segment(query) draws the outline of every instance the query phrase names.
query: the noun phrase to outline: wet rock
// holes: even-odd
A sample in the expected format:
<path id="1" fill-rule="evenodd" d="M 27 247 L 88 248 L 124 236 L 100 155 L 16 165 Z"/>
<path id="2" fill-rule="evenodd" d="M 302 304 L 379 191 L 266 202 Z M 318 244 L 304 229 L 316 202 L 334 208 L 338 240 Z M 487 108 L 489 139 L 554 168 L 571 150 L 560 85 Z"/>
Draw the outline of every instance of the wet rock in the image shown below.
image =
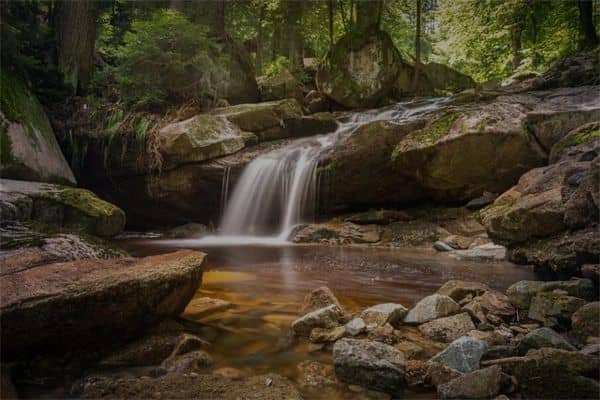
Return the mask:
<path id="1" fill-rule="evenodd" d="M 437 387 L 438 396 L 443 399 L 451 399 L 455 398 L 466 399 L 474 399 L 489 398 L 498 394 L 501 388 L 501 384 L 503 379 L 502 370 L 499 366 L 493 366 L 484 369 L 469 373 L 448 382 Z"/>
<path id="2" fill-rule="evenodd" d="M 322 286 L 312 291 L 305 296 L 300 310 L 300 314 L 302 315 L 330 305 L 336 305 L 340 310 L 344 310 L 338 300 L 330 289 L 326 286 Z"/>
<path id="3" fill-rule="evenodd" d="M 346 332 L 345 326 L 338 326 L 330 329 L 314 328 L 311 332 L 309 338 L 311 342 L 316 343 L 333 342 L 345 336 Z"/>
<path id="4" fill-rule="evenodd" d="M 474 237 L 470 237 L 459 235 L 450 235 L 442 238 L 441 242 L 445 243 L 454 249 L 459 250 L 469 249 L 474 243 L 476 243 L 478 238 Z M 435 248 L 435 243 L 434 246 Z"/>
<path id="5" fill-rule="evenodd" d="M 441 252 L 447 252 L 455 250 L 453 248 L 453 247 L 442 241 L 436 241 L 433 245 L 434 249 Z"/>
<path id="6" fill-rule="evenodd" d="M 572 351 L 577 349 L 567 341 L 560 335 L 550 328 L 544 327 L 535 330 L 529 333 L 523 338 L 518 347 L 519 354 L 524 354 L 531 349 L 537 349 L 545 347 L 556 348 Z"/>
<path id="7" fill-rule="evenodd" d="M 111 260 L 84 260 L 52 264 L 39 268 L 27 269 L 0 276 L 0 283 L 3 289 L 0 295 L 0 316 L 2 327 L 2 352 L 7 358 L 25 351 L 72 350 L 100 345 L 134 337 L 142 330 L 170 316 L 176 316 L 182 311 L 197 289 L 201 280 L 205 254 L 194 251 L 178 251 L 173 253 L 137 259 L 126 258 Z"/>
<path id="8" fill-rule="evenodd" d="M 338 384 L 335 374 L 333 366 L 315 361 L 304 361 L 298 365 L 298 372 L 299 374 L 298 381 L 301 386 L 313 386 L 320 387 L 326 385 L 334 385 Z"/>
<path id="9" fill-rule="evenodd" d="M 528 316 L 531 319 L 542 322 L 546 326 L 568 328 L 571 323 L 571 317 L 575 311 L 585 304 L 585 300 L 567 295 L 563 292 L 556 291 L 552 292 L 539 292 L 533 299 L 530 306 Z"/>
<path id="10" fill-rule="evenodd" d="M 460 312 L 460 308 L 457 303 L 448 296 L 437 294 L 433 294 L 422 299 L 408 312 L 404 319 L 404 323 L 411 324 L 419 324 Z"/>
<path id="11" fill-rule="evenodd" d="M 493 243 L 486 243 L 484 244 L 478 245 L 466 250 L 457 250 L 453 252 L 451 256 L 457 259 L 462 260 L 471 260 L 480 261 L 493 260 L 500 261 L 506 259 L 506 247 Z"/>
<path id="12" fill-rule="evenodd" d="M 155 379 L 145 378 L 135 378 L 93 377 L 87 378 L 73 395 L 82 398 L 96 399 L 101 398 L 121 398 L 146 399 L 159 397 L 163 394 L 173 399 L 188 399 L 195 398 L 199 399 L 210 398 L 226 400 L 235 400 L 243 398 L 254 398 L 268 400 L 302 400 L 301 395 L 290 380 L 279 375 L 273 374 L 255 376 L 241 379 L 233 379 L 212 374 L 189 374 L 171 373 Z"/>
<path id="13" fill-rule="evenodd" d="M 196 371 L 211 365 L 213 362 L 212 358 L 206 351 L 198 350 L 179 355 L 173 355 L 162 362 L 161 367 L 163 369 L 167 372 L 175 372 L 179 373 Z"/>
<path id="14" fill-rule="evenodd" d="M 186 307 L 184 311 L 184 315 L 191 318 L 202 318 L 214 313 L 220 312 L 228 309 L 234 306 L 234 305 L 227 301 L 221 299 L 206 297 L 201 297 L 199 298 L 194 298 Z"/>
<path id="15" fill-rule="evenodd" d="M 464 373 L 471 372 L 479 368 L 479 363 L 487 348 L 486 343 L 480 340 L 468 336 L 464 336 L 454 341 L 444 350 L 433 357 L 430 361 L 441 363 L 451 368 Z"/>
<path id="16" fill-rule="evenodd" d="M 366 325 L 374 324 L 381 327 L 387 323 L 394 324 L 400 321 L 404 318 L 408 311 L 403 305 L 394 303 L 385 303 L 369 307 L 361 313 L 361 317 Z"/>
<path id="17" fill-rule="evenodd" d="M 354 318 L 345 325 L 347 333 L 351 336 L 355 336 L 366 331 L 367 327 L 363 319 L 361 318 Z"/>
<path id="18" fill-rule="evenodd" d="M 582 354 L 597 357 L 595 358 L 600 358 L 600 343 L 596 343 L 594 344 L 589 344 L 583 347 L 580 351 Z"/>
<path id="19" fill-rule="evenodd" d="M 375 225 L 359 225 L 348 222 L 341 223 L 331 222 L 330 223 L 301 225 L 295 228 L 290 235 L 290 240 L 296 243 L 319 243 L 338 244 L 361 243 L 375 243 L 381 241 L 382 227 Z"/>
<path id="20" fill-rule="evenodd" d="M 360 385 L 365 387 L 390 393 L 399 393 L 403 387 L 405 359 L 403 353 L 393 347 L 377 342 L 352 339 L 341 339 L 334 344 L 333 351 L 333 359 L 336 376 L 340 381 Z"/>
<path id="21" fill-rule="evenodd" d="M 173 228 L 166 232 L 164 236 L 170 238 L 178 239 L 185 238 L 200 238 L 206 235 L 210 232 L 209 228 L 205 225 L 196 223 L 186 223 L 186 224 Z"/>
<path id="22" fill-rule="evenodd" d="M 469 295 L 473 296 L 477 296 L 482 294 L 490 288 L 483 283 L 463 281 L 461 280 L 448 280 L 443 286 L 438 289 L 437 293 L 443 295 L 450 296 L 454 301 L 459 301 Z"/>
<path id="23" fill-rule="evenodd" d="M 419 331 L 428 338 L 439 341 L 449 343 L 465 335 L 470 331 L 476 329 L 470 317 L 467 313 L 462 313 L 457 315 L 437 319 L 419 326 Z"/>
<path id="24" fill-rule="evenodd" d="M 344 219 L 346 221 L 361 225 L 377 224 L 378 225 L 387 225 L 394 222 L 412 220 L 411 216 L 402 211 L 394 210 L 387 210 L 383 209 L 381 210 L 375 210 L 354 214 Z"/>
<path id="25" fill-rule="evenodd" d="M 544 282 L 538 281 L 520 281 L 513 284 L 507 289 L 506 293 L 508 297 L 511 304 L 518 309 L 525 310 L 529 309 L 530 303 L 532 299 L 537 293 L 541 288 Z"/>
<path id="26" fill-rule="evenodd" d="M 596 337 L 600 336 L 600 302 L 596 301 L 591 303 L 586 304 L 579 308 L 571 317 L 573 334 L 581 340 L 586 340 L 584 339 L 590 336 L 594 336 Z"/>
<path id="27" fill-rule="evenodd" d="M 314 328 L 319 328 L 330 329 L 339 326 L 344 317 L 342 312 L 338 306 L 334 305 L 332 305 L 318 309 L 307 314 L 296 320 L 292 324 L 292 329 L 296 335 L 308 337 Z"/>

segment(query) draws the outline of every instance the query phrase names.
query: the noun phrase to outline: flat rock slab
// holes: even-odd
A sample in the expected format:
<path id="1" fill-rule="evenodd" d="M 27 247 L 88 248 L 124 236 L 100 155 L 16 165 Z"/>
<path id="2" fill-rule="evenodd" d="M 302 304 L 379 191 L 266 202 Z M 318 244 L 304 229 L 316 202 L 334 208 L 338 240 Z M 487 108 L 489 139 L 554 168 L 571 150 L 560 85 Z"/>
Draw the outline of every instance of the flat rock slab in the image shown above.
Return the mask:
<path id="1" fill-rule="evenodd" d="M 0 319 L 3 357 L 11 357 L 26 351 L 62 351 L 112 342 L 132 337 L 144 328 L 158 322 L 166 317 L 180 314 L 194 294 L 201 282 L 205 253 L 188 250 L 184 250 L 163 255 L 141 258 L 125 258 L 110 260 L 82 260 L 44 265 L 0 275 Z"/>

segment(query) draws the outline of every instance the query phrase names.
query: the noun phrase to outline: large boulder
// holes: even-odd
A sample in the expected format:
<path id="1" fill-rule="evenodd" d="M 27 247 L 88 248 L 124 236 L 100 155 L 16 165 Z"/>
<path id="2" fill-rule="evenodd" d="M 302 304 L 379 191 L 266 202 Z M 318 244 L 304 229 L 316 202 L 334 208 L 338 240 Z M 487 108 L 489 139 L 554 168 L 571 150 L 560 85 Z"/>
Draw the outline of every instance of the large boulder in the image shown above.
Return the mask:
<path id="1" fill-rule="evenodd" d="M 59 146 L 49 121 L 40 103 L 20 79 L 3 68 L 0 78 L 0 145 L 1 149 L 0 168 L 0 177 L 5 178 L 69 184 L 75 184 L 75 178 Z"/>
<path id="2" fill-rule="evenodd" d="M 125 214 L 120 208 L 99 198 L 90 191 L 56 184 L 0 179 L 0 208 L 2 216 L 7 219 L 25 220 L 30 219 L 47 224 L 76 230 L 103 237 L 109 237 L 114 236 L 123 230 L 125 223 Z M 14 213 L 10 213 L 16 209 L 21 211 Z"/>
<path id="3" fill-rule="evenodd" d="M 320 67 L 316 76 L 316 80 L 319 90 L 338 103 L 349 108 L 372 107 L 382 102 L 390 91 L 400 71 L 404 66 L 399 53 L 388 34 L 382 31 L 373 29 L 365 32 L 349 32 L 333 45 L 325 61 Z"/>
<path id="4" fill-rule="evenodd" d="M 472 78 L 446 65 L 433 62 L 431 62 L 422 66 L 422 71 L 434 89 L 453 92 L 458 92 L 475 87 L 475 83 Z"/>
<path id="5" fill-rule="evenodd" d="M 43 267 L 24 269 L 0 275 L 0 282 L 3 289 L 0 296 L 0 319 L 2 326 L 2 347 L 3 357 L 14 357 L 30 351 L 47 352 L 59 352 L 112 344 L 133 337 L 145 328 L 170 316 L 177 316 L 193 296 L 200 283 L 205 254 L 194 251 L 179 251 L 174 253 L 137 259 L 125 258 L 113 260 L 84 260 L 50 264 Z"/>
<path id="6" fill-rule="evenodd" d="M 370 389 L 396 394 L 400 393 L 404 387 L 405 359 L 403 353 L 393 347 L 379 342 L 353 339 L 341 339 L 334 344 L 333 351 L 333 360 L 336 376 L 342 382 L 364 386 Z"/>
<path id="7" fill-rule="evenodd" d="M 274 76 L 262 76 L 257 78 L 259 88 L 261 95 L 262 101 L 280 100 L 288 98 L 293 98 L 302 103 L 303 99 L 302 84 L 286 69 L 284 69 Z"/>

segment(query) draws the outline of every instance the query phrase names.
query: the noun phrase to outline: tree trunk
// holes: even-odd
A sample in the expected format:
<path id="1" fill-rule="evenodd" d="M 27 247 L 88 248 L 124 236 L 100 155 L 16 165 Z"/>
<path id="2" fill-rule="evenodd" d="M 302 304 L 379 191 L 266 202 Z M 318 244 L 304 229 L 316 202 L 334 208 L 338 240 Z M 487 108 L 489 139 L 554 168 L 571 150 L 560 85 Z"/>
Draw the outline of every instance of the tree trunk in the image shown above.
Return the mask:
<path id="1" fill-rule="evenodd" d="M 415 57 L 414 74 L 413 89 L 415 94 L 418 92 L 419 88 L 418 82 L 419 84 L 421 61 L 421 18 L 422 0 L 416 0 L 416 22 L 415 45 Z"/>
<path id="2" fill-rule="evenodd" d="M 218 37 L 224 37 L 226 32 L 225 27 L 225 19 L 226 5 L 225 0 L 217 0 L 210 2 L 212 7 L 214 7 L 211 20 L 211 29 L 214 35 Z"/>
<path id="3" fill-rule="evenodd" d="M 513 71 L 517 69 L 520 64 L 522 59 L 521 55 L 522 43 L 521 36 L 522 38 L 522 26 L 520 23 L 516 23 L 512 30 L 511 34 L 512 48 L 512 63 Z"/>
<path id="4" fill-rule="evenodd" d="M 261 76 L 262 72 L 263 57 L 262 57 L 264 41 L 264 29 L 263 24 L 265 17 L 265 6 L 263 5 L 260 9 L 258 24 L 257 31 L 257 42 L 256 46 L 255 67 L 256 75 Z"/>
<path id="5" fill-rule="evenodd" d="M 58 67 L 63 76 L 64 82 L 71 87 L 73 94 L 82 92 L 86 89 L 90 82 L 93 70 L 93 57 L 96 34 L 96 25 L 98 10 L 97 1 L 65 1 L 58 4 L 59 25 L 58 30 Z"/>
<path id="6" fill-rule="evenodd" d="M 330 46 L 332 46 L 334 42 L 334 23 L 333 25 L 334 19 L 334 0 L 328 0 L 328 20 L 329 32 Z"/>
<path id="7" fill-rule="evenodd" d="M 379 28 L 380 16 L 381 8 L 381 4 L 383 0 L 363 0 L 356 2 L 356 20 L 355 27 L 358 32 L 363 32 L 374 27 Z"/>
<path id="8" fill-rule="evenodd" d="M 581 34 L 579 46 L 581 50 L 586 49 L 592 49 L 598 45 L 598 38 L 596 34 L 593 18 L 593 4 L 591 0 L 578 0 L 577 5 L 578 5 L 580 22 L 580 28 Z"/>
<path id="9" fill-rule="evenodd" d="M 301 29 L 302 11 L 303 1 L 289 0 L 286 3 L 286 24 L 288 32 L 287 33 L 287 42 L 288 58 L 292 71 L 298 71 L 302 69 L 303 65 L 303 38 Z"/>

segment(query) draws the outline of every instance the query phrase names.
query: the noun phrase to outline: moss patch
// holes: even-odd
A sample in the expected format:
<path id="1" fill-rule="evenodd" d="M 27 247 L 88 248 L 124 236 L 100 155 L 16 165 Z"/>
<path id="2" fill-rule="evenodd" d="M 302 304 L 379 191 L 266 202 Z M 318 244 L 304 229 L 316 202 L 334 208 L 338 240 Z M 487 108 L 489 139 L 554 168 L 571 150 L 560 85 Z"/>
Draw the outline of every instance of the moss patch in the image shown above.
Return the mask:
<path id="1" fill-rule="evenodd" d="M 568 136 L 553 147 L 551 153 L 550 158 L 553 159 L 561 152 L 565 149 L 569 147 L 573 147 L 582 144 L 587 143 L 593 140 L 600 140 L 600 129 L 594 129 L 589 131 L 582 131 L 574 133 Z"/>
<path id="2" fill-rule="evenodd" d="M 451 113 L 443 116 L 437 120 L 429 126 L 420 131 L 416 137 L 420 144 L 425 146 L 431 145 L 443 137 L 447 134 L 449 130 L 451 125 L 459 118 L 460 114 L 456 113 Z"/>
<path id="3" fill-rule="evenodd" d="M 99 198 L 90 191 L 83 189 L 77 189 L 65 188 L 64 190 L 49 194 L 55 199 L 66 205 L 73 207 L 88 215 L 95 217 L 111 216 L 116 212 L 122 212 L 119 208 L 114 205 Z"/>

